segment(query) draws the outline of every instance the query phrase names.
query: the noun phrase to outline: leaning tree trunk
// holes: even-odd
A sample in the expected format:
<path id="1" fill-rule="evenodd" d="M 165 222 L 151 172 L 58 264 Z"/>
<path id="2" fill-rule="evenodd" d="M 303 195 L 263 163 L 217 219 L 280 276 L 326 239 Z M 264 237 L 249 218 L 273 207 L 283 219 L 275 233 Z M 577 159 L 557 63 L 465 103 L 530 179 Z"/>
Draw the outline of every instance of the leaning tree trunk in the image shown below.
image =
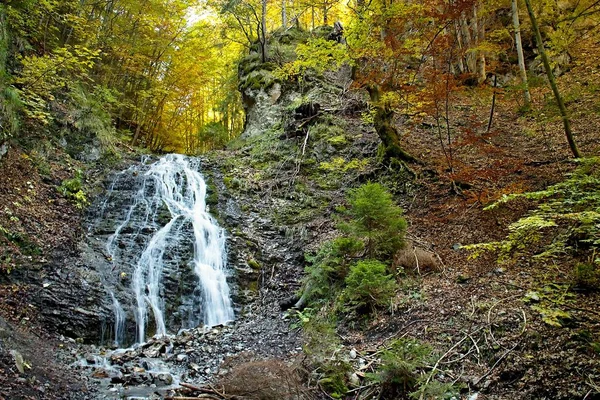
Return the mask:
<path id="1" fill-rule="evenodd" d="M 530 108 L 531 104 L 531 95 L 529 90 L 528 81 L 523 51 L 520 28 L 520 23 L 519 19 L 518 10 L 517 0 L 512 0 L 512 12 L 516 46 L 517 51 L 519 68 L 523 89 L 524 99 L 526 108 Z"/>
<path id="2" fill-rule="evenodd" d="M 563 123 L 566 137 L 571 151 L 574 157 L 579 158 L 581 156 L 573 136 L 570 124 L 570 120 L 565 106 L 561 96 L 544 47 L 538 24 L 531 4 L 531 0 L 525 0 L 528 12 L 535 35 L 537 44 L 549 82 L 559 108 Z"/>
<path id="3" fill-rule="evenodd" d="M 373 85 L 367 87 L 373 107 L 375 108 L 374 127 L 383 144 L 386 159 L 396 159 L 402 161 L 416 163 L 420 163 L 420 161 L 401 148 L 400 141 L 400 137 L 397 130 L 393 125 L 394 112 L 392 109 L 381 102 L 381 89 L 377 86 Z"/>

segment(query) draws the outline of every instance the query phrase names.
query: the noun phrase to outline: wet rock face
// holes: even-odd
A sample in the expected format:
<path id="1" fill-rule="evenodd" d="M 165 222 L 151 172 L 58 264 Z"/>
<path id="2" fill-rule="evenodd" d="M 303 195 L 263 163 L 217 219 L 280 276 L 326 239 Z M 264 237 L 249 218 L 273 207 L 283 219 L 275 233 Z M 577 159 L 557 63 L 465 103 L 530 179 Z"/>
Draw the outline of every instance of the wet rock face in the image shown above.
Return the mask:
<path id="1" fill-rule="evenodd" d="M 227 310 L 229 298 L 223 267 L 224 248 L 223 233 L 205 211 L 206 185 L 198 172 L 200 168 L 198 160 L 176 155 L 168 155 L 157 161 L 147 159 L 142 165 L 135 165 L 113 177 L 107 185 L 107 193 L 99 201 L 94 213 L 89 216 L 88 243 L 90 251 L 82 253 L 85 258 L 93 258 L 113 303 L 114 319 L 124 320 L 124 326 L 119 325 L 112 338 L 121 344 L 130 343 L 137 325 L 137 341 L 142 341 L 155 334 L 176 333 L 179 329 L 195 327 L 202 323 L 211 324 L 234 318 Z M 97 260 L 100 253 L 105 260 Z"/>
<path id="2" fill-rule="evenodd" d="M 64 249 L 57 252 L 54 260 L 46 266 L 46 275 L 43 282 L 35 282 L 40 288 L 37 299 L 42 315 L 49 327 L 70 337 L 81 338 L 86 342 L 112 344 L 117 340 L 121 346 L 134 343 L 139 335 L 136 326 L 139 301 L 134 292 L 134 280 L 141 274 L 145 284 L 140 290 L 140 296 L 147 299 L 155 289 L 166 328 L 168 333 L 176 333 L 179 329 L 195 327 L 203 323 L 204 307 L 203 295 L 194 257 L 194 251 L 197 246 L 194 223 L 185 217 L 174 218 L 167 202 L 152 196 L 156 188 L 157 182 L 143 178 L 153 160 L 147 159 L 109 177 L 104 183 L 105 191 L 88 210 L 84 235 L 76 249 Z M 150 262 L 154 259 L 161 260 L 153 271 L 148 270 L 136 271 L 136 266 L 145 263 L 140 257 L 161 228 L 170 222 L 173 227 L 165 241 L 165 246 L 160 250 L 152 250 L 148 256 Z M 154 317 L 154 305 L 148 305 L 144 335 L 148 337 L 160 331 Z M 150 274 L 161 274 L 159 288 L 151 288 L 149 283 Z M 190 178 L 176 173 L 174 179 L 186 186 Z M 143 191 L 148 197 L 140 196 Z M 135 211 L 131 212 L 135 202 Z"/>
<path id="3" fill-rule="evenodd" d="M 223 179 L 223 166 L 216 160 L 207 160 L 204 164 L 206 173 L 216 190 L 218 201 L 216 205 L 216 211 L 222 224 L 227 231 L 228 266 L 233 270 L 234 283 L 232 295 L 239 308 L 239 312 L 244 313 L 246 309 L 260 309 L 259 318 L 278 319 L 280 315 L 279 303 L 295 294 L 299 288 L 304 267 L 304 253 L 306 244 L 309 239 L 306 230 L 277 223 L 272 217 L 276 214 L 266 205 L 258 202 L 256 196 L 260 193 L 234 193 L 225 186 Z M 278 329 L 287 331 L 287 324 L 281 324 Z M 260 296 L 260 305 L 255 304 Z"/>

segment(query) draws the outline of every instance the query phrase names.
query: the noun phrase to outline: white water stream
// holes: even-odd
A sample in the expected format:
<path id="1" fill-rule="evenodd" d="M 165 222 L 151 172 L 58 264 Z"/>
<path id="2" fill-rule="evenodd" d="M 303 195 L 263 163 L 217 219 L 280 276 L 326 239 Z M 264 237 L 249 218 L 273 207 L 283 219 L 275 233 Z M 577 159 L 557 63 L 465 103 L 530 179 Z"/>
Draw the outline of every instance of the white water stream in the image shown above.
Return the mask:
<path id="1" fill-rule="evenodd" d="M 207 326 L 213 326 L 232 320 L 234 316 L 224 269 L 226 257 L 224 232 L 216 223 L 208 212 L 205 200 L 207 186 L 199 171 L 199 160 L 180 155 L 170 154 L 149 165 L 141 177 L 142 182 L 135 194 L 122 222 L 107 240 L 106 250 L 112 261 L 114 268 L 118 267 L 119 256 L 142 231 L 151 235 L 140 255 L 135 255 L 135 263 L 131 279 L 131 291 L 135 299 L 136 341 L 140 343 L 146 340 L 148 323 L 152 317 L 156 335 L 166 335 L 168 330 L 165 315 L 165 301 L 161 284 L 165 265 L 165 254 L 168 249 L 183 247 L 190 241 L 189 235 L 193 233 L 193 260 L 191 265 L 199 280 L 197 293 L 201 298 L 203 323 Z M 111 291 L 115 320 L 115 341 L 118 345 L 124 334 L 125 310 Z M 131 225 L 136 225 L 130 240 L 122 233 L 129 229 L 131 234 Z"/>

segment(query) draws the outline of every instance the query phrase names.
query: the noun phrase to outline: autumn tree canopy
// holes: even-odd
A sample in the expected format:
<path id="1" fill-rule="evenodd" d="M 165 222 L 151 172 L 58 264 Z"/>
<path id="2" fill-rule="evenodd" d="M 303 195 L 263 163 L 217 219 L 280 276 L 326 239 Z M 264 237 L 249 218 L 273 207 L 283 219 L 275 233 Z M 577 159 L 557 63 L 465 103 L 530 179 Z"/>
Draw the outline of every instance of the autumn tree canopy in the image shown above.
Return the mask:
<path id="1" fill-rule="evenodd" d="M 387 126 L 394 113 L 433 116 L 452 170 L 452 136 L 446 104 L 460 88 L 494 84 L 496 75 L 519 74 L 514 85 L 522 85 L 525 105 L 529 106 L 531 97 L 527 89 L 527 76 L 537 64 L 537 42 L 542 41 L 554 69 L 564 68 L 570 56 L 569 52 L 578 39 L 597 36 L 600 5 L 593 0 L 555 2 L 546 0 L 531 0 L 531 6 L 539 24 L 540 38 L 536 38 L 524 3 L 514 0 L 389 1 L 384 0 L 339 2 L 334 0 L 212 0 L 208 2 L 193 0 L 150 0 L 142 2 L 128 0 L 82 1 L 23 0 L 6 2 L 0 6 L 0 82 L 2 125 L 2 141 L 26 131 L 50 128 L 60 113 L 68 115 L 67 121 L 83 132 L 93 129 L 105 144 L 116 138 L 127 138 L 131 143 L 156 151 L 200 152 L 223 145 L 242 131 L 244 117 L 238 90 L 237 63 L 249 50 L 259 48 L 264 63 L 270 60 L 269 41 L 272 36 L 296 28 L 308 31 L 340 20 L 344 28 L 344 56 L 335 55 L 335 66 L 341 60 L 354 66 L 353 87 L 367 89 L 371 95 L 372 104 L 379 112 L 375 125 Z M 411 159 L 402 149 L 396 134 L 381 127 L 383 142 L 397 157 Z M 314 57 L 324 57 L 320 64 L 328 63 L 330 55 L 316 51 Z"/>

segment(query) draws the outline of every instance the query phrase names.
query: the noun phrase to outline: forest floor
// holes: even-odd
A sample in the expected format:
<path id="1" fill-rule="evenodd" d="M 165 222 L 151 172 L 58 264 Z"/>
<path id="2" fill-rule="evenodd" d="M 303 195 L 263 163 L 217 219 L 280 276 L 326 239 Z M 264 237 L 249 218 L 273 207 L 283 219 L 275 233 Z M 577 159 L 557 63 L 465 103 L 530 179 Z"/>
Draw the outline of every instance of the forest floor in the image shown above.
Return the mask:
<path id="1" fill-rule="evenodd" d="M 434 121 L 398 122 L 406 147 L 436 173 L 433 178 L 420 168 L 417 172 L 423 172 L 413 198 L 402 201 L 409 223 L 408 237 L 414 246 L 436 253 L 442 261 L 438 271 L 408 271 L 415 281 L 420 282 L 420 290 L 406 290 L 395 313 L 373 320 L 365 337 L 355 334 L 347 338 L 347 343 L 366 353 L 381 346 L 388 338 L 406 336 L 419 338 L 431 344 L 440 354 L 439 367 L 451 380 L 480 393 L 478 399 L 600 399 L 600 314 L 597 308 L 600 292 L 574 292 L 573 266 L 577 260 L 564 259 L 554 263 L 542 264 L 521 258 L 505 265 L 498 265 L 495 254 L 485 254 L 475 259 L 469 259 L 470 253 L 459 248 L 463 245 L 501 240 L 506 236 L 508 225 L 524 215 L 531 205 L 524 201 L 517 201 L 491 211 L 483 211 L 484 207 L 505 194 L 539 190 L 558 182 L 575 167 L 559 118 L 518 114 L 517 94 L 498 91 L 493 123 L 486 134 L 492 93 L 490 88 L 487 96 L 482 96 L 481 90 L 455 98 L 449 119 L 458 132 L 450 160 L 448 147 L 444 151 L 440 144 L 446 139 L 437 135 Z M 592 91 L 581 90 L 570 104 L 577 141 L 583 154 L 589 156 L 600 155 L 600 117 Z M 568 93 L 593 85 L 594 75 L 575 70 L 583 79 L 575 83 L 569 75 L 561 79 Z M 548 91 L 539 88 L 533 90 L 535 109 L 548 112 Z M 560 327 L 546 324 L 541 312 L 564 312 L 569 315 Z M 539 303 L 528 303 L 527 296 L 532 292 L 541 293 Z M 587 69 L 582 63 L 575 68 Z"/>

